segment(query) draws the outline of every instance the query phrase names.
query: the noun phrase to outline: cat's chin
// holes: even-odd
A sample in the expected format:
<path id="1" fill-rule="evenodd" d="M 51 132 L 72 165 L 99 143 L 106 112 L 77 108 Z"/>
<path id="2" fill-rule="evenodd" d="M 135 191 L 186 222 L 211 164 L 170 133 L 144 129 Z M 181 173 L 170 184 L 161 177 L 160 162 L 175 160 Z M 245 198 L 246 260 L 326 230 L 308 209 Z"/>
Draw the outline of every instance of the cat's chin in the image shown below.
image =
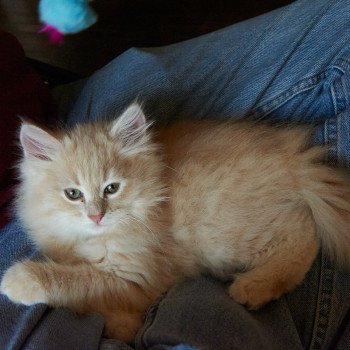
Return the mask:
<path id="1" fill-rule="evenodd" d="M 111 229 L 111 225 L 101 224 L 91 224 L 86 231 L 87 231 L 88 235 L 95 236 L 102 235 L 109 232 Z"/>
<path id="2" fill-rule="evenodd" d="M 98 236 L 110 233 L 111 231 L 115 231 L 117 227 L 121 226 L 119 221 L 109 220 L 102 220 L 102 222 L 98 223 L 98 224 L 91 221 L 85 221 L 81 222 L 80 228 L 82 228 L 78 230 L 83 233 L 84 236 Z"/>

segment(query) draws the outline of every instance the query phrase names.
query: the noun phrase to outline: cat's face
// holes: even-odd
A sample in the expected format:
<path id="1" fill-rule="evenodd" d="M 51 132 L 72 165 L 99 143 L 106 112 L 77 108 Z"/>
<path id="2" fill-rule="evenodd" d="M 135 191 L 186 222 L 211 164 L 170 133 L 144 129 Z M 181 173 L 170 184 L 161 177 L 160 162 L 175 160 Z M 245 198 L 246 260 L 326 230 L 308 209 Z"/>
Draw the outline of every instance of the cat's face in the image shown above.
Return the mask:
<path id="1" fill-rule="evenodd" d="M 110 124 L 88 124 L 80 126 L 62 137 L 56 138 L 36 127 L 27 125 L 22 126 L 21 141 L 25 155 L 21 166 L 23 181 L 19 204 L 20 212 L 26 223 L 34 227 L 51 223 L 51 230 L 57 235 L 100 235 L 132 221 L 143 224 L 149 208 L 153 207 L 162 200 L 163 190 L 159 180 L 162 167 L 153 146 L 148 139 L 145 120 L 141 110 L 133 104 L 120 118 Z"/>

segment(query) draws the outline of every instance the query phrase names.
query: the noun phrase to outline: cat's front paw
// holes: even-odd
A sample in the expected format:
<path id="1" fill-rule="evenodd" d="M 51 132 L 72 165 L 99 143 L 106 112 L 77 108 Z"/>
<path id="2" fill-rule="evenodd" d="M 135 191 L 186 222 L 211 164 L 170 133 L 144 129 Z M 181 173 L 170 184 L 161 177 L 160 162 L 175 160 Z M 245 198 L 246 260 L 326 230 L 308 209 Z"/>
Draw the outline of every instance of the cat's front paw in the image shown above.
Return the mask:
<path id="1" fill-rule="evenodd" d="M 256 310 L 262 307 L 267 303 L 280 297 L 281 292 L 276 292 L 272 287 L 271 283 L 268 283 L 268 281 L 263 281 L 250 279 L 243 276 L 238 276 L 234 281 L 229 288 L 228 292 L 232 299 L 234 299 L 236 302 L 245 306 L 250 310 Z"/>
<path id="2" fill-rule="evenodd" d="M 24 263 L 20 262 L 15 264 L 7 270 L 2 279 L 0 287 L 0 292 L 7 296 L 12 302 L 28 305 L 32 305 L 38 303 L 47 303 L 47 297 L 45 289 L 35 276 L 33 274 L 28 266 Z"/>

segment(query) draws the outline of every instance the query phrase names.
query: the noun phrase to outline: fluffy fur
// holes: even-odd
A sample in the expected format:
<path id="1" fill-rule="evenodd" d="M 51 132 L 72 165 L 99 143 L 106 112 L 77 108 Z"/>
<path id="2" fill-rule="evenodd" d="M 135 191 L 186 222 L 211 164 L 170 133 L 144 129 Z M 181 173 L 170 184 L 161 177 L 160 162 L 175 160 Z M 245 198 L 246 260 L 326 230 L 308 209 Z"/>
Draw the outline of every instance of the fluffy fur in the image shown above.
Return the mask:
<path id="1" fill-rule="evenodd" d="M 316 256 L 320 242 L 337 262 L 349 267 L 350 233 L 350 189 L 347 178 L 341 171 L 320 163 L 325 151 L 319 147 L 308 148 L 309 130 L 301 127 L 279 128 L 247 122 L 180 122 L 151 134 L 140 107 L 132 104 L 115 122 L 80 125 L 67 133 L 54 135 L 32 125 L 24 124 L 21 130 L 21 142 L 25 155 L 20 165 L 22 183 L 18 198 L 18 210 L 32 238 L 44 252 L 46 259 L 40 262 L 26 261 L 15 264 L 6 273 L 1 283 L 1 289 L 11 300 L 29 305 L 40 301 L 55 306 L 67 306 L 78 312 L 98 311 L 106 318 L 106 335 L 125 340 L 131 340 L 142 321 L 142 316 L 151 302 L 181 277 L 209 273 L 223 280 L 234 279 L 227 293 L 236 301 L 254 310 L 291 289 L 301 282 Z M 78 200 L 68 200 L 63 191 L 68 188 L 80 189 L 84 196 Z M 111 183 L 119 183 L 117 193 L 107 195 L 103 190 Z M 103 219 L 97 223 L 90 217 L 103 213 Z"/>

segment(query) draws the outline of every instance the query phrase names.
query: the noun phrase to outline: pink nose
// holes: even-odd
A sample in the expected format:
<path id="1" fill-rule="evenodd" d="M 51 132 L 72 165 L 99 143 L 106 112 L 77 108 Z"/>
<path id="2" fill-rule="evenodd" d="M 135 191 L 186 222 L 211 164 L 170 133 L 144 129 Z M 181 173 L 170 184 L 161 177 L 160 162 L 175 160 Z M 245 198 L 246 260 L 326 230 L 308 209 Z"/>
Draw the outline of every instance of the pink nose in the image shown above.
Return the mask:
<path id="1" fill-rule="evenodd" d="M 97 224 L 99 224 L 101 221 L 104 215 L 103 213 L 100 213 L 96 215 L 89 215 L 89 218 Z"/>

